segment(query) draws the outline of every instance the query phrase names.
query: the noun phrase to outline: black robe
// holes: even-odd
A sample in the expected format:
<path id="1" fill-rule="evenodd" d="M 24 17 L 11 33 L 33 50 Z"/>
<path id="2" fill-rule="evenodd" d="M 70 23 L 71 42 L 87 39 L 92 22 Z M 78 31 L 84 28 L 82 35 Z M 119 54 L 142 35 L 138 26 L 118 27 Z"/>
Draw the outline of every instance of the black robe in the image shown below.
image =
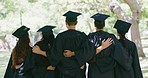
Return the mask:
<path id="1" fill-rule="evenodd" d="M 22 67 L 20 68 L 22 68 L 21 71 L 23 73 L 19 73 L 19 74 L 23 74 L 22 76 L 20 75 L 19 77 L 18 72 L 20 71 L 20 69 L 18 70 L 14 70 L 16 69 L 12 68 L 12 54 L 10 57 L 7 68 L 5 73 L 4 78 L 33 78 L 32 75 L 32 61 L 33 63 L 32 56 L 32 48 L 30 48 L 29 52 L 28 52 L 26 57 L 23 63 L 22 62 Z M 23 70 L 22 71 L 22 69 L 23 69 Z"/>
<path id="2" fill-rule="evenodd" d="M 126 70 L 123 68 L 118 64 L 116 68 L 115 69 L 116 74 L 116 78 L 143 78 L 140 66 L 139 61 L 137 49 L 135 43 L 126 39 L 126 42 L 125 42 L 126 44 L 125 48 L 128 53 L 128 57 L 131 58 L 128 60 L 131 60 L 130 67 L 130 69 L 128 70 Z M 123 44 L 124 40 L 122 39 L 119 40 L 123 45 L 124 43 Z"/>
<path id="3" fill-rule="evenodd" d="M 34 63 L 33 64 L 34 68 L 33 66 L 33 72 L 32 70 L 33 76 L 35 78 L 55 78 L 55 74 L 54 70 L 47 70 L 47 68 L 50 64 L 50 62 L 46 56 L 41 55 L 37 54 L 33 54 Z M 42 51 L 48 52 L 49 56 L 50 54 L 51 44 L 50 46 L 49 41 L 42 40 L 42 41 L 37 42 L 35 45 L 39 46 Z"/>
<path id="4" fill-rule="evenodd" d="M 88 74 L 88 78 L 115 78 L 115 73 L 113 72 L 115 72 L 114 68 L 116 67 L 117 63 L 118 63 L 124 68 L 128 70 L 130 68 L 128 58 L 126 55 L 127 54 L 122 53 L 125 51 L 120 43 L 117 39 L 113 34 L 110 34 L 106 32 L 102 31 L 96 31 L 98 32 L 91 33 L 88 35 L 89 41 L 93 44 L 95 45 L 92 45 L 96 48 L 100 46 L 102 42 L 102 40 L 109 38 L 112 38 L 113 40 L 113 41 L 112 45 L 107 48 L 103 50 L 89 61 L 88 64 L 89 62 Z M 91 50 L 90 52 L 92 52 Z"/>
<path id="5" fill-rule="evenodd" d="M 63 53 L 65 49 L 66 50 L 77 51 L 77 50 L 82 49 L 85 47 L 87 36 L 85 33 L 75 30 L 68 30 L 63 32 L 59 34 L 58 34 L 55 40 L 55 44 L 54 42 L 51 55 L 50 57 L 52 58 L 49 58 L 51 62 L 52 67 L 53 66 L 56 66 L 60 72 L 60 77 L 58 78 L 85 78 L 85 69 L 81 69 L 79 68 L 83 65 L 85 65 L 85 59 L 84 58 L 86 57 L 87 57 L 88 60 L 90 58 L 86 56 L 83 58 L 82 56 L 80 55 L 85 55 L 83 51 L 81 54 L 80 52 L 78 53 L 76 53 L 76 55 L 69 58 L 64 57 Z M 87 50 L 89 50 L 88 48 Z M 88 55 L 87 53 L 86 55 Z"/>

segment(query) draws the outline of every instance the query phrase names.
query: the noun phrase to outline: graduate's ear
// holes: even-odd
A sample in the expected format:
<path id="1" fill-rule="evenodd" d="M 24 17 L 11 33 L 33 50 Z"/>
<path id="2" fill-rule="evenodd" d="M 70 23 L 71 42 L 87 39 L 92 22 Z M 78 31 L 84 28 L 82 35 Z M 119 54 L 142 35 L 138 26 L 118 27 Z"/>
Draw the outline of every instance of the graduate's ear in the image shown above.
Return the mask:
<path id="1" fill-rule="evenodd" d="M 65 20 L 66 27 L 68 25 L 67 21 Z"/>
<path id="2" fill-rule="evenodd" d="M 68 25 L 68 24 L 65 20 L 65 24 Z"/>
<path id="3" fill-rule="evenodd" d="M 76 26 L 78 22 L 79 21 L 76 21 Z"/>

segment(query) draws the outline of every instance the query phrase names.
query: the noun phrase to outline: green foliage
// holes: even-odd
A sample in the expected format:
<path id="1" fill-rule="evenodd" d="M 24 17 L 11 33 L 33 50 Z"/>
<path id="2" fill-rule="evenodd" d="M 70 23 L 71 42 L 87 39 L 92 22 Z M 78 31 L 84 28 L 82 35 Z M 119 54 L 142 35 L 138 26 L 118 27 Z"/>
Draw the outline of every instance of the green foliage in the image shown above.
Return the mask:
<path id="1" fill-rule="evenodd" d="M 38 1 L 39 0 L 28 0 L 29 3 L 34 3 Z"/>
<path id="2" fill-rule="evenodd" d="M 142 17 L 148 18 L 148 8 L 143 8 L 142 12 L 141 13 Z"/>
<path id="3" fill-rule="evenodd" d="M 2 31 L 0 31 L 0 36 L 3 37 L 7 34 L 6 32 Z"/>
<path id="4" fill-rule="evenodd" d="M 78 30 L 86 32 L 90 32 L 95 29 L 94 28 L 93 25 L 93 21 L 90 17 L 94 14 L 100 12 L 98 13 L 103 13 L 107 14 L 111 16 L 106 22 L 107 23 L 105 29 L 107 31 L 111 32 L 116 33 L 116 31 L 113 27 L 115 22 L 118 18 L 110 11 L 108 1 L 110 0 L 26 0 L 28 1 L 21 0 L 23 1 L 17 0 L 0 0 L 3 7 L 2 10 L 4 10 L 4 12 L 0 11 L 0 17 L 4 19 L 2 20 L 0 20 L 1 21 L 3 22 L 3 26 L 11 26 L 9 30 L 7 29 L 5 29 L 1 30 L 5 32 L 8 31 L 14 31 L 14 29 L 18 28 L 18 27 L 20 24 L 20 19 L 19 15 L 21 11 L 22 12 L 23 24 L 28 25 L 26 26 L 30 27 L 32 32 L 36 32 L 37 29 L 42 26 L 46 24 L 55 25 L 57 26 L 57 30 L 56 28 L 55 31 L 56 34 L 61 31 L 65 30 L 65 23 L 64 19 L 66 19 L 62 16 L 66 11 L 70 10 L 75 11 L 83 13 L 82 14 L 79 19 L 79 24 Z M 144 21 L 144 18 L 148 18 L 148 10 L 146 7 L 142 9 L 142 18 Z M 126 9 L 127 14 L 130 16 L 131 14 L 130 10 Z M 122 3 L 124 3 L 124 0 L 118 0 Z M 146 26 L 141 24 L 140 24 L 142 26 Z"/>
<path id="5" fill-rule="evenodd" d="M 122 3 L 124 3 L 126 1 L 122 0 L 118 0 Z"/>
<path id="6" fill-rule="evenodd" d="M 6 7 L 6 14 L 10 13 L 11 12 L 15 12 L 15 8 L 16 10 L 15 5 L 13 1 L 14 0 L 2 0 L 2 4 L 4 7 L 5 9 Z"/>

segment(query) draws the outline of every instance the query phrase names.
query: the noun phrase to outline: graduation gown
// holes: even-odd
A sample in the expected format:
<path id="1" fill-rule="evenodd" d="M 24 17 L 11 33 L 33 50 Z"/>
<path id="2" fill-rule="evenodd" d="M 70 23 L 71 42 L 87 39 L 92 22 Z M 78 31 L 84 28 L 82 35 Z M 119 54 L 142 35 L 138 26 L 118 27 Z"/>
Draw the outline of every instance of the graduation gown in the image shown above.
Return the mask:
<path id="1" fill-rule="evenodd" d="M 115 73 L 113 72 L 115 72 L 114 68 L 115 68 L 117 63 L 118 63 L 124 68 L 128 70 L 129 68 L 129 64 L 128 59 L 125 54 L 122 53 L 125 51 L 117 39 L 113 34 L 110 34 L 106 32 L 102 31 L 96 31 L 98 32 L 91 33 L 88 35 L 89 41 L 93 44 L 95 45 L 92 45 L 96 48 L 100 46 L 102 42 L 102 40 L 109 38 L 112 38 L 113 40 L 113 41 L 112 45 L 107 48 L 103 50 L 89 61 L 88 64 L 89 62 L 88 74 L 88 78 L 115 78 Z M 92 52 L 91 50 L 90 52 Z"/>
<path id="2" fill-rule="evenodd" d="M 87 35 L 85 33 L 75 30 L 68 30 L 58 34 L 55 40 L 55 44 L 54 42 L 51 55 L 51 58 L 49 58 L 51 62 L 52 67 L 53 66 L 56 66 L 61 73 L 59 74 L 61 75 L 60 78 L 85 78 L 85 69 L 81 69 L 79 68 L 83 65 L 85 65 L 85 61 L 83 57 L 80 55 L 85 55 L 82 53 L 76 53 L 76 55 L 68 58 L 64 57 L 63 53 L 65 49 L 66 50 L 76 51 L 83 48 L 87 38 Z"/>
<path id="3" fill-rule="evenodd" d="M 116 68 L 115 67 L 116 78 L 143 78 L 140 66 L 139 61 L 137 49 L 135 43 L 126 39 L 127 46 L 125 48 L 128 53 L 128 56 L 130 59 L 129 58 L 130 62 L 130 69 L 128 70 L 126 70 L 123 68 L 118 64 Z M 122 44 L 124 40 L 123 39 L 119 39 L 119 40 Z"/>
<path id="4" fill-rule="evenodd" d="M 32 48 L 30 48 L 29 52 L 28 52 L 26 57 L 23 63 L 22 63 L 20 68 L 16 70 L 12 68 L 12 54 L 10 57 L 7 68 L 5 73 L 4 78 L 33 78 L 32 75 L 32 70 L 31 72 L 32 68 Z"/>
<path id="5" fill-rule="evenodd" d="M 33 76 L 35 78 L 54 78 L 55 77 L 55 73 L 54 70 L 47 70 L 47 68 L 50 64 L 50 63 L 47 57 L 37 54 L 33 54 L 34 63 L 33 64 L 34 68 L 33 66 L 33 72 L 32 70 Z M 51 45 L 46 41 L 44 40 L 37 42 L 35 45 L 39 46 L 42 51 L 48 52 L 49 56 L 50 54 Z"/>

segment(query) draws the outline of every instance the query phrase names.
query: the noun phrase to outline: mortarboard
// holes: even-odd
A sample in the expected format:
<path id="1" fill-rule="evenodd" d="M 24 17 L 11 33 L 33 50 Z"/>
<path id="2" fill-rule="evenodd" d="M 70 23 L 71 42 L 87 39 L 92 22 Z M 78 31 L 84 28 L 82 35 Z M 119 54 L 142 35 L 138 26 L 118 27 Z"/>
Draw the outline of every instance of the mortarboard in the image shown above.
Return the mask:
<path id="1" fill-rule="evenodd" d="M 90 17 L 92 18 L 96 21 L 104 21 L 109 17 L 111 16 L 107 15 L 98 13 Z"/>
<path id="2" fill-rule="evenodd" d="M 118 33 L 122 34 L 123 35 L 128 32 L 129 29 L 131 25 L 132 24 L 121 20 L 117 20 L 114 26 L 114 28 L 116 28 Z"/>
<path id="3" fill-rule="evenodd" d="M 45 27 L 40 28 L 37 32 L 48 33 L 53 33 L 52 29 L 56 27 L 55 26 L 47 25 L 43 26 Z"/>
<path id="4" fill-rule="evenodd" d="M 24 38 L 28 37 L 28 31 L 31 29 L 25 26 L 22 26 L 16 30 L 12 35 L 13 35 L 18 38 Z"/>
<path id="5" fill-rule="evenodd" d="M 72 22 L 78 21 L 77 20 L 77 16 L 81 15 L 81 13 L 70 11 L 66 12 L 63 16 L 65 16 L 67 21 Z"/>

